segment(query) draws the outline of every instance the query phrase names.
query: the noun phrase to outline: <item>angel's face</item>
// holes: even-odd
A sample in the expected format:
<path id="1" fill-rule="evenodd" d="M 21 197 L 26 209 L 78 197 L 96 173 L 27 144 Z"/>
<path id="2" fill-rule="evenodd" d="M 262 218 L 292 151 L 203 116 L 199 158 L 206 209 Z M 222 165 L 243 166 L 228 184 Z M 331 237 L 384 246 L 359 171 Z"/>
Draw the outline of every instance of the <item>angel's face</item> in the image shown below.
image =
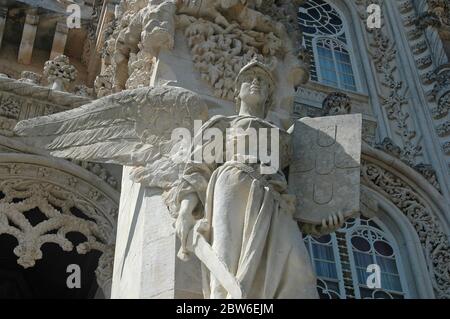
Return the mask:
<path id="1" fill-rule="evenodd" d="M 268 98 L 269 90 L 269 82 L 266 76 L 262 72 L 252 71 L 244 75 L 242 79 L 240 91 L 239 96 L 240 100 L 248 106 L 255 110 L 258 109 L 263 109 L 265 105 Z"/>

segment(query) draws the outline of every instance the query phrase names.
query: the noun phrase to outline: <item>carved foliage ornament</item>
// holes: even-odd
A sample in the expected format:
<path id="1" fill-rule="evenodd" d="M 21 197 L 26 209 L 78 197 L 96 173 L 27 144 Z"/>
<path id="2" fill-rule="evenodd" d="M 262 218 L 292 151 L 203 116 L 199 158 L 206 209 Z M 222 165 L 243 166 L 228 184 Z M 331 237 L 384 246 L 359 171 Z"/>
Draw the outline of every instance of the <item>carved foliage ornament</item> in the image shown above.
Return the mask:
<path id="1" fill-rule="evenodd" d="M 387 112 L 388 119 L 392 122 L 395 127 L 395 131 L 402 142 L 401 154 L 400 156 L 402 160 L 412 166 L 416 165 L 416 158 L 422 154 L 422 147 L 419 143 L 410 119 L 410 115 L 405 109 L 408 104 L 408 99 L 406 93 L 407 89 L 405 85 L 398 75 L 396 62 L 397 54 L 396 46 L 389 34 L 388 35 L 384 25 L 379 29 L 367 29 L 370 47 L 369 53 L 371 56 L 376 70 L 379 75 L 380 82 L 383 87 L 381 94 L 381 102 Z M 367 8 L 370 4 L 375 3 L 381 6 L 385 3 L 379 0 L 356 0 L 363 21 L 367 21 Z"/>
<path id="2" fill-rule="evenodd" d="M 429 164 L 420 163 L 412 167 L 417 171 L 424 177 L 428 180 L 428 182 L 436 188 L 440 193 L 441 191 L 439 182 L 436 175 L 436 172 L 433 167 Z M 402 149 L 397 145 L 390 138 L 386 138 L 380 143 L 375 145 L 375 148 L 382 150 L 392 156 L 401 160 Z M 407 162 L 404 163 L 408 164 Z"/>
<path id="3" fill-rule="evenodd" d="M 440 119 L 446 117 L 450 110 L 450 64 L 446 64 L 441 66 L 433 72 L 434 74 L 436 82 L 434 87 L 430 94 L 430 100 L 437 102 L 437 107 L 432 110 L 432 116 L 436 119 Z"/>
<path id="4" fill-rule="evenodd" d="M 341 92 L 333 92 L 326 97 L 323 102 L 322 109 L 325 116 L 341 115 L 350 114 L 351 110 L 351 101 L 350 97 L 346 94 Z"/>
<path id="5" fill-rule="evenodd" d="M 150 80 L 151 63 L 150 59 L 158 54 L 161 49 L 173 49 L 175 29 L 179 28 L 186 34 L 193 57 L 195 66 L 203 79 L 211 85 L 215 95 L 220 98 L 233 100 L 233 81 L 239 69 L 254 57 L 258 57 L 274 67 L 276 59 L 284 59 L 293 65 L 289 73 L 293 82 L 305 81 L 308 75 L 307 68 L 307 56 L 301 51 L 300 44 L 301 34 L 296 21 L 296 15 L 300 1 L 207 0 L 151 1 L 123 1 L 116 13 L 116 20 L 113 24 L 113 29 L 105 43 L 105 64 L 112 69 L 99 75 L 108 77 L 113 90 L 103 90 L 106 95 L 124 88 L 135 88 L 141 85 L 147 86 Z M 144 74 L 137 76 L 135 70 L 141 64 L 148 67 Z"/>
<path id="6" fill-rule="evenodd" d="M 364 161 L 361 171 L 363 183 L 375 189 L 381 193 L 391 201 L 402 211 L 416 231 L 422 246 L 429 271 L 431 275 L 432 283 L 437 298 L 450 298 L 450 247 L 448 237 L 440 226 L 440 222 L 420 195 L 415 192 L 413 188 L 401 179 L 385 169 L 373 163 Z"/>
<path id="7" fill-rule="evenodd" d="M 246 6 L 240 6 L 238 1 L 210 0 L 201 5 L 197 14 L 191 9 L 182 6 L 178 8 L 177 27 L 184 30 L 193 59 L 195 68 L 200 72 L 201 78 L 210 84 L 216 97 L 224 99 L 233 100 L 234 96 L 234 81 L 240 69 L 250 61 L 255 58 L 270 66 L 272 70 L 276 68 L 278 61 L 283 60 L 293 64 L 292 70 L 297 68 L 307 70 L 308 58 L 301 49 L 299 41 L 301 35 L 296 18 L 300 1 L 266 1 L 262 2 L 254 1 L 243 1 Z M 194 1 L 189 1 L 190 5 L 195 6 Z M 282 13 L 292 12 L 286 15 Z M 210 7 L 215 7 L 213 11 Z"/>
<path id="8" fill-rule="evenodd" d="M 185 32 L 193 59 L 195 68 L 200 72 L 202 79 L 206 81 L 213 87 L 216 97 L 230 100 L 234 100 L 234 81 L 240 69 L 254 59 L 257 59 L 267 65 L 270 65 L 272 70 L 276 67 L 277 60 L 274 55 L 282 48 L 282 43 L 280 39 L 272 33 L 267 33 L 241 30 L 237 25 L 235 25 L 225 29 L 214 23 L 201 19 L 197 19 L 190 17 L 192 21 L 186 29 Z"/>

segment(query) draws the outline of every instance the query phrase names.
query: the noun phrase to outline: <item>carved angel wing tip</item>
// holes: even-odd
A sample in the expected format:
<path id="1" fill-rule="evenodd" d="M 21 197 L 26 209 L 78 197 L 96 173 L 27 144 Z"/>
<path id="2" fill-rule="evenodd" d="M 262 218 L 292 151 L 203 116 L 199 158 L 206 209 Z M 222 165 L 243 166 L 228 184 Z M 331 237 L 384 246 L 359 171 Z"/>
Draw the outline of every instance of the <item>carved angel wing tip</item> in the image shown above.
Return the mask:
<path id="1" fill-rule="evenodd" d="M 60 157 L 114 163 L 125 165 L 146 165 L 147 161 L 171 149 L 171 132 L 181 126 L 193 132 L 194 120 L 208 120 L 208 108 L 206 103 L 197 93 L 178 87 L 147 87 L 132 90 L 124 91 L 93 101 L 80 107 L 63 112 L 21 121 L 16 126 L 14 130 L 18 138 L 23 142 L 31 146 L 46 149 L 56 157 Z"/>

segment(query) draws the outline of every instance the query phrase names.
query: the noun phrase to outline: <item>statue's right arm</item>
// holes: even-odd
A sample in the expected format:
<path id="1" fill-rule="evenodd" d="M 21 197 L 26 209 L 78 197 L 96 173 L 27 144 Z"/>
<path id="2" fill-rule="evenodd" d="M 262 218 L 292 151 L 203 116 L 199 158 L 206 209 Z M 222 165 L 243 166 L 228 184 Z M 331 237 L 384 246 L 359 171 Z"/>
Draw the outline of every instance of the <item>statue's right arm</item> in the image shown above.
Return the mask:
<path id="1" fill-rule="evenodd" d="M 176 232 L 181 241 L 181 247 L 180 251 L 178 255 L 180 259 L 185 260 L 189 259 L 189 252 L 187 248 L 187 242 L 188 236 L 194 225 L 196 221 L 194 217 L 193 212 L 199 201 L 198 196 L 194 193 L 187 194 L 181 201 L 179 213 L 176 221 L 175 226 Z"/>
<path id="2" fill-rule="evenodd" d="M 191 161 L 186 164 L 180 184 L 178 185 L 175 197 L 176 206 L 178 210 L 177 219 L 175 224 L 176 232 L 181 241 L 181 248 L 178 255 L 180 259 L 185 260 L 189 259 L 189 252 L 186 247 L 187 245 L 187 238 L 197 219 L 196 217 L 203 215 L 205 204 L 207 188 L 212 174 L 219 164 L 215 163 L 206 163 L 203 159 L 200 161 Z M 227 124 L 223 117 L 214 117 L 204 124 L 200 131 L 200 134 L 195 137 L 192 150 L 189 158 L 198 158 L 194 155 L 198 152 L 202 153 L 204 148 L 213 141 L 204 141 L 202 137 L 205 130 L 213 127 L 218 128 L 224 132 Z"/>

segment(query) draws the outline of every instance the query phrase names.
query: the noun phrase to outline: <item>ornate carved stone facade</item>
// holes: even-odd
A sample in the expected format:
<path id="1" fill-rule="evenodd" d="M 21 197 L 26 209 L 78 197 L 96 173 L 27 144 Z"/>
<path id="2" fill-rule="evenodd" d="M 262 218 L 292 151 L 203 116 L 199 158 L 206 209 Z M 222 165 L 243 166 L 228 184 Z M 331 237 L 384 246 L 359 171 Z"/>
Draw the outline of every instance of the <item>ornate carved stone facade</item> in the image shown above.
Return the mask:
<path id="1" fill-rule="evenodd" d="M 419 251 L 409 251 L 411 260 L 402 260 L 403 265 L 424 263 L 423 283 L 431 289 L 420 287 L 418 280 L 406 297 L 450 298 L 450 212 L 450 9 L 448 0 L 335 0 L 269 1 L 207 0 L 199 1 L 135 0 L 84 1 L 81 28 L 68 30 L 52 22 L 47 25 L 39 23 L 48 12 L 64 18 L 64 1 L 51 8 L 44 4 L 37 11 L 24 0 L 0 9 L 0 234 L 8 234 L 18 240 L 13 252 L 20 267 L 33 267 L 46 257 L 42 247 L 53 242 L 64 251 L 75 251 L 80 254 L 98 250 L 96 279 L 107 297 L 111 287 L 121 184 L 126 185 L 119 166 L 72 160 L 55 160 L 43 150 L 22 144 L 22 140 L 14 134 L 14 128 L 19 121 L 69 110 L 118 92 L 125 104 L 132 98 L 146 104 L 149 94 L 129 95 L 124 91 L 160 84 L 187 87 L 205 100 L 211 115 L 234 115 L 235 79 L 242 67 L 255 58 L 270 66 L 280 87 L 271 110 L 272 122 L 287 130 L 297 118 L 361 113 L 363 120 L 363 163 L 361 174 L 363 185 L 362 214 L 383 219 L 382 207 L 393 215 L 386 220 L 402 220 L 407 226 L 393 225 L 390 229 L 409 228 L 409 240 L 417 239 Z M 339 231 L 335 235 L 338 252 L 344 253 L 342 285 L 342 296 L 353 298 L 359 288 L 351 272 L 351 240 Z M 332 8 L 333 12 L 315 12 L 322 18 L 317 25 L 302 25 L 318 30 L 315 38 L 302 36 L 301 17 L 309 11 L 313 6 Z M 381 28 L 368 28 L 369 4 L 381 5 Z M 140 171 L 157 186 L 165 182 L 152 174 L 165 162 L 158 160 Z M 61 44 L 61 33 L 67 36 L 61 54 L 55 55 L 54 43 Z M 85 240 L 74 244 L 70 239 L 70 232 L 80 233 Z M 28 218 L 31 212 L 40 212 L 38 224 Z M 325 291 L 328 284 L 321 278 L 318 285 Z M 401 242 L 398 230 L 392 237 Z M 127 189 L 121 198 L 127 200 Z"/>
<path id="2" fill-rule="evenodd" d="M 116 199 L 110 197 L 112 192 L 106 193 L 102 190 L 94 187 L 79 177 L 70 173 L 66 170 L 51 167 L 45 158 L 31 155 L 3 154 L 0 165 L 0 234 L 8 234 L 17 238 L 18 244 L 13 253 L 18 257 L 17 263 L 25 268 L 34 266 L 37 260 L 44 258 L 40 247 L 46 243 L 54 243 L 58 245 L 65 251 L 70 251 L 74 249 L 80 254 L 85 254 L 93 249 L 102 253 L 96 273 L 99 285 L 107 292 L 112 278 L 112 269 L 111 252 L 114 248 L 115 236 L 115 225 L 118 209 Z M 37 208 L 45 216 L 42 221 L 33 225 L 27 218 L 26 213 Z M 78 232 L 85 236 L 86 241 L 74 246 L 66 236 L 69 232 Z M 77 170 L 67 165 L 73 171 Z M 81 216 L 77 211 L 82 212 Z"/>
<path id="3" fill-rule="evenodd" d="M 429 270 L 433 275 L 433 287 L 438 298 L 448 298 L 450 290 L 450 270 L 449 266 L 450 260 L 450 247 L 448 237 L 441 225 L 439 219 L 435 216 L 430 207 L 421 195 L 410 185 L 406 182 L 394 172 L 368 160 L 364 164 L 361 173 L 364 183 L 380 192 L 396 205 L 405 215 L 411 223 L 416 231 L 421 243 L 426 257 Z"/>

